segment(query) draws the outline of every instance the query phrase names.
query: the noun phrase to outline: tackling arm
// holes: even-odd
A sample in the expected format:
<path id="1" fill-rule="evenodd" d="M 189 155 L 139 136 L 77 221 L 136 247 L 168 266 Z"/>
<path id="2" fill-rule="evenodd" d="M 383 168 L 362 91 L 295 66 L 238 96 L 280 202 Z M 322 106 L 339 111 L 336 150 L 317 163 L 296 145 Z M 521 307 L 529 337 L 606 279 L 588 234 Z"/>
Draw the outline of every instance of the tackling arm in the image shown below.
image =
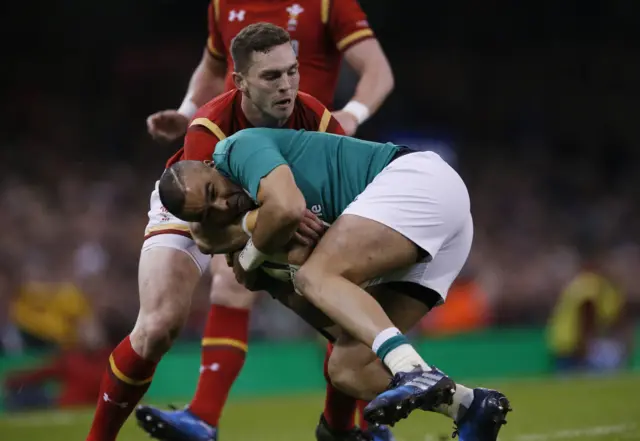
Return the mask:
<path id="1" fill-rule="evenodd" d="M 280 165 L 274 169 L 267 175 L 261 179 L 257 197 L 260 208 L 252 240 L 257 249 L 266 254 L 275 254 L 284 249 L 285 245 L 290 241 L 304 217 L 306 208 L 306 203 L 304 197 L 298 188 L 290 168 L 286 165 Z"/>

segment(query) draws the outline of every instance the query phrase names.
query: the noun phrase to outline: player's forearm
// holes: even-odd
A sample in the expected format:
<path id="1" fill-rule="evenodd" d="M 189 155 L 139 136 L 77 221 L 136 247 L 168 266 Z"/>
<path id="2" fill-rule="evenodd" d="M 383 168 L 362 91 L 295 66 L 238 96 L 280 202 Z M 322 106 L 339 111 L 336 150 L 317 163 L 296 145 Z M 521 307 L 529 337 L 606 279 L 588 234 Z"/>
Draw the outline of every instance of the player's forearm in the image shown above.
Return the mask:
<path id="1" fill-rule="evenodd" d="M 394 79 L 390 68 L 387 63 L 371 63 L 363 72 L 357 84 L 355 93 L 351 100 L 358 102 L 366 106 L 370 115 L 374 114 L 380 107 L 394 88 Z"/>
<path id="2" fill-rule="evenodd" d="M 220 60 L 215 59 L 205 50 L 202 60 L 194 71 L 190 80 L 187 92 L 181 108 L 188 107 L 190 102 L 197 109 L 224 91 L 226 71 L 226 65 Z"/>
<path id="3" fill-rule="evenodd" d="M 282 251 L 293 236 L 304 216 L 305 206 L 297 207 L 283 207 L 276 204 L 266 204 L 261 206 L 256 222 L 252 238 L 253 243 L 257 249 L 266 254 L 276 254 Z"/>

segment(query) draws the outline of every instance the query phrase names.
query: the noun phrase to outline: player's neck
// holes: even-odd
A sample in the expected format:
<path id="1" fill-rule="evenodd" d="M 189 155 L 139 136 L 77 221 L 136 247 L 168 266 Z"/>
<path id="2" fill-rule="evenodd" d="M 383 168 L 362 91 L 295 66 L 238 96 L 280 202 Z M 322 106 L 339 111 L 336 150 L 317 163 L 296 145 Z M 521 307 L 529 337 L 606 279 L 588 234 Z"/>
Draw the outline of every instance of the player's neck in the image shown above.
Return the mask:
<path id="1" fill-rule="evenodd" d="M 284 125 L 287 119 L 278 120 L 263 112 L 248 99 L 243 95 L 241 98 L 241 109 L 248 121 L 255 127 L 280 127 Z"/>

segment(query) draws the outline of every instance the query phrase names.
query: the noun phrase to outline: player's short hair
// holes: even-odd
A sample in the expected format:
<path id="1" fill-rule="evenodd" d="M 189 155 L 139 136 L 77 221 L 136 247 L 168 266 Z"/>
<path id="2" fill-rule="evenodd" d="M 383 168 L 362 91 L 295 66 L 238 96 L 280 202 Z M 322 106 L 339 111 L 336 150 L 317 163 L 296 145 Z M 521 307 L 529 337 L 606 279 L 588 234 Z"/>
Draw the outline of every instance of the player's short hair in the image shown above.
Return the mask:
<path id="1" fill-rule="evenodd" d="M 292 41 L 290 35 L 285 29 L 273 24 L 264 22 L 259 22 L 249 25 L 244 28 L 233 38 L 230 49 L 236 72 L 246 72 L 250 64 L 253 53 L 258 52 L 266 53 L 275 47 Z"/>
<path id="2" fill-rule="evenodd" d="M 184 177 L 184 168 L 179 161 L 164 171 L 159 181 L 158 190 L 161 203 L 170 213 L 179 218 L 182 218 L 186 199 Z"/>

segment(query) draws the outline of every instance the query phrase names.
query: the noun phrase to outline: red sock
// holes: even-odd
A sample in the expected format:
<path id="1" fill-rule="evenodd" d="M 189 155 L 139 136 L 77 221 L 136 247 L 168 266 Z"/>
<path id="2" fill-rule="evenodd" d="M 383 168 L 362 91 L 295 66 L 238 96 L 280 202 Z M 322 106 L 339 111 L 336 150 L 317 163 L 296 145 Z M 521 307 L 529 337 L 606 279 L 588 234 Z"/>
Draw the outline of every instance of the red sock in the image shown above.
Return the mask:
<path id="1" fill-rule="evenodd" d="M 328 363 L 333 347 L 330 342 L 327 346 L 327 350 L 324 363 L 324 375 L 327 382 L 325 404 L 323 415 L 329 427 L 334 430 L 339 431 L 345 431 L 354 428 L 354 421 L 356 406 L 356 400 L 335 388 L 331 383 L 328 373 Z"/>
<path id="2" fill-rule="evenodd" d="M 361 430 L 368 430 L 368 422 L 365 420 L 364 415 L 364 409 L 368 403 L 367 401 L 359 400 L 357 402 L 357 406 L 359 418 L 359 422 L 358 424 Z"/>
<path id="3" fill-rule="evenodd" d="M 244 363 L 247 350 L 249 318 L 249 310 L 245 309 L 232 308 L 218 305 L 212 305 L 209 314 L 202 343 L 201 371 L 195 395 L 189 407 L 190 411 L 212 426 L 217 426 L 223 408 L 226 402 L 228 394 Z"/>
<path id="4" fill-rule="evenodd" d="M 130 337 L 126 337 L 115 349 L 110 356 L 109 364 L 103 376 L 96 410 L 87 441 L 115 441 L 116 437 L 122 426 L 150 385 L 157 363 L 142 358 L 131 347 Z"/>

